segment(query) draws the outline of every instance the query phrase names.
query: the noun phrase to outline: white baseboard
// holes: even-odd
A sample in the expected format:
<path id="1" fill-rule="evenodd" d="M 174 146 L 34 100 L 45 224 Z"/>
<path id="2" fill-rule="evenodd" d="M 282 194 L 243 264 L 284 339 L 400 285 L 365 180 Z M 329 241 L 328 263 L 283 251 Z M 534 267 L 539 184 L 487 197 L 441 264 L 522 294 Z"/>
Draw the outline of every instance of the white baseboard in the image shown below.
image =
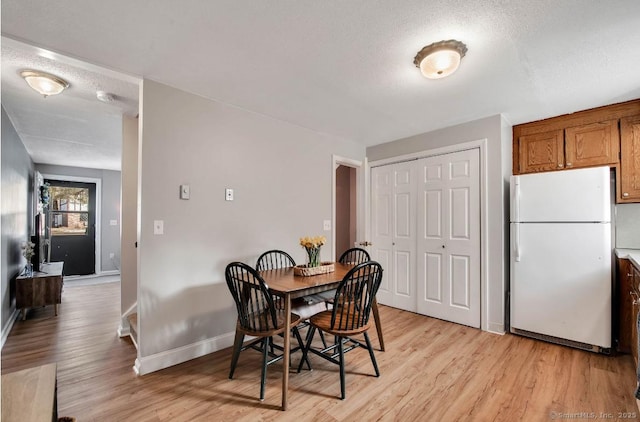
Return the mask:
<path id="1" fill-rule="evenodd" d="M 3 347 L 10 332 L 15 322 L 19 316 L 20 315 L 20 311 L 19 310 L 14 308 L 12 313 L 8 319 L 4 327 L 2 327 L 0 343 L 0 348 L 2 348 Z"/>
<path id="2" fill-rule="evenodd" d="M 142 357 L 138 357 L 135 362 L 134 370 L 137 375 L 143 375 L 176 365 L 223 349 L 232 346 L 235 338 L 235 332 L 231 332 L 209 339 L 149 356 Z"/>
<path id="3" fill-rule="evenodd" d="M 137 312 L 137 301 L 132 305 L 122 314 L 121 319 L 120 325 L 117 330 L 119 337 L 124 337 L 130 334 L 131 330 L 130 329 L 130 325 L 129 321 L 127 317 L 131 314 Z"/>
<path id="4" fill-rule="evenodd" d="M 120 325 L 117 330 L 117 333 L 119 337 L 125 337 L 130 335 L 130 327 L 128 324 L 126 327 L 122 325 Z"/>
<path id="5" fill-rule="evenodd" d="M 505 324 L 497 323 L 489 323 L 489 326 L 487 331 L 495 334 L 499 334 L 501 335 L 505 334 L 504 325 Z"/>
<path id="6" fill-rule="evenodd" d="M 105 276 L 120 275 L 120 271 L 118 270 L 108 270 L 106 271 L 102 271 L 98 274 L 96 275 L 101 276 Z"/>

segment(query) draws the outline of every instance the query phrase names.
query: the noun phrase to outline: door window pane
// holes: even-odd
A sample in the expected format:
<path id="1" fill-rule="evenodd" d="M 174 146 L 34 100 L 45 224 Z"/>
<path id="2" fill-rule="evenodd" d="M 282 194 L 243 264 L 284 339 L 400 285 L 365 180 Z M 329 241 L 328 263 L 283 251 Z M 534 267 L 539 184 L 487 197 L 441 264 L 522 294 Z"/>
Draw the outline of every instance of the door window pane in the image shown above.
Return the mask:
<path id="1" fill-rule="evenodd" d="M 50 211 L 51 236 L 72 235 L 86 235 L 88 226 L 89 190 L 86 188 L 50 186 Z"/>

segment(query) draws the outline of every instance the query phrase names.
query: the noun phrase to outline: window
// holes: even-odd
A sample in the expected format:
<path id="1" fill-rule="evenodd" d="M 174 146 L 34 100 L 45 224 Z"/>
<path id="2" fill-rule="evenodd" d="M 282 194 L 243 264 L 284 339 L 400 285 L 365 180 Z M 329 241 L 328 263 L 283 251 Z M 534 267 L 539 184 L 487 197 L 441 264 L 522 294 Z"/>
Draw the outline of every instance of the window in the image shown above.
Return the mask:
<path id="1" fill-rule="evenodd" d="M 50 186 L 50 208 L 51 236 L 86 235 L 88 227 L 88 216 L 89 190 L 86 188 L 68 187 Z"/>

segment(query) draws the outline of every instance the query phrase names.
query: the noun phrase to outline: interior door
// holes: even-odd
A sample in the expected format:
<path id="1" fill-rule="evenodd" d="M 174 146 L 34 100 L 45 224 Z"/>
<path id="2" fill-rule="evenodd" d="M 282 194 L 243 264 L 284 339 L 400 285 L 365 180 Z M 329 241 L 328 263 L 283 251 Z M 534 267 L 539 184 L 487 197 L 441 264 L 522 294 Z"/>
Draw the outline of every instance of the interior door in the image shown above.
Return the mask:
<path id="1" fill-rule="evenodd" d="M 479 149 L 463 151 L 425 158 L 418 161 L 417 250 L 417 311 L 422 314 L 474 327 L 480 328 L 480 232 Z"/>
<path id="2" fill-rule="evenodd" d="M 86 275 L 95 273 L 95 219 L 96 187 L 95 183 L 87 183 L 53 180 L 47 180 L 50 186 L 50 199 L 47 225 L 50 239 L 50 262 L 64 261 L 64 275 Z"/>
<path id="3" fill-rule="evenodd" d="M 415 173 L 415 162 L 408 162 L 373 168 L 371 172 L 372 188 L 372 259 L 377 261 L 382 265 L 384 272 L 382 283 L 377 295 L 379 303 L 415 312 L 416 308 L 415 273 L 415 249 L 416 245 L 415 228 L 415 192 L 416 186 Z"/>

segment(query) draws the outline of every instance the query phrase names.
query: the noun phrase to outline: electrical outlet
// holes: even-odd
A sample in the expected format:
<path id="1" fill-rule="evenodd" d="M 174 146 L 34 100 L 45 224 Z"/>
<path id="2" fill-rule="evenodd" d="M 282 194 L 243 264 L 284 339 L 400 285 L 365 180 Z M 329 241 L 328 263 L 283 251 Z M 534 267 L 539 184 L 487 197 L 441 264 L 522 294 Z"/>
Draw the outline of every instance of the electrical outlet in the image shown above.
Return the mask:
<path id="1" fill-rule="evenodd" d="M 326 231 L 330 231 L 331 229 L 331 220 L 324 220 L 323 223 L 323 230 Z"/>
<path id="2" fill-rule="evenodd" d="M 226 190 L 225 188 L 225 200 L 228 201 L 233 201 L 234 199 L 234 194 L 233 189 L 231 189 L 227 188 Z"/>
<path id="3" fill-rule="evenodd" d="M 109 258 L 112 259 L 116 258 L 115 257 L 115 252 L 114 254 L 113 252 L 109 254 Z"/>

